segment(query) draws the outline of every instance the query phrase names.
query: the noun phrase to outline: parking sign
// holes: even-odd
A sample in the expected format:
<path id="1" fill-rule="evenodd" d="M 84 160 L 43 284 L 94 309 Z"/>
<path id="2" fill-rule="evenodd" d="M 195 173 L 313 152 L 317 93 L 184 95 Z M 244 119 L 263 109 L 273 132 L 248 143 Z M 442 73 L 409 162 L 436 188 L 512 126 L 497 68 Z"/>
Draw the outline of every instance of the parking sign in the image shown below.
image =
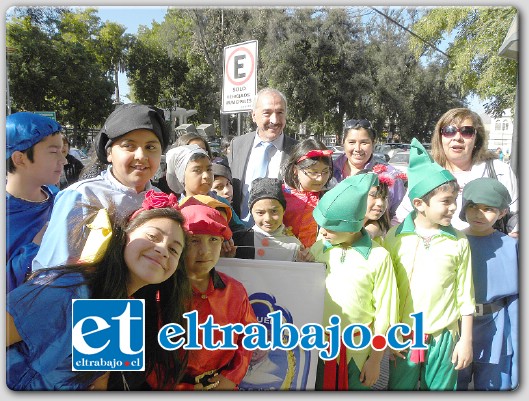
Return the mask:
<path id="1" fill-rule="evenodd" d="M 144 300 L 140 299 L 114 300 L 86 299 L 72 300 L 72 370 L 77 371 L 145 371 L 144 356 L 145 329 L 144 312 Z"/>
<path id="2" fill-rule="evenodd" d="M 257 81 L 257 63 L 258 41 L 254 40 L 228 46 L 224 48 L 224 68 L 222 96 L 222 113 L 231 113 L 249 111 L 252 109 L 252 102 L 256 93 Z"/>

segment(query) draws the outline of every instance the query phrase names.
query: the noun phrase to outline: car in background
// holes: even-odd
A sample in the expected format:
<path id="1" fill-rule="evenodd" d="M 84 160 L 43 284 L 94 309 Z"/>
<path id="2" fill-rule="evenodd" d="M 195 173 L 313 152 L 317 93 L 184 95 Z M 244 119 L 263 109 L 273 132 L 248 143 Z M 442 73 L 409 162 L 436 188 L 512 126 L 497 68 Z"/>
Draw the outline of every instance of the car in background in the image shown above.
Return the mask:
<path id="1" fill-rule="evenodd" d="M 327 148 L 333 151 L 332 157 L 333 161 L 337 159 L 340 155 L 344 153 L 344 149 L 343 146 L 335 145 L 337 146 L 327 146 Z"/>
<path id="2" fill-rule="evenodd" d="M 83 163 L 83 165 L 86 165 L 88 162 L 88 157 L 81 149 L 75 148 L 70 148 L 69 153 L 71 155 L 72 155 Z"/>
<path id="3" fill-rule="evenodd" d="M 374 149 L 374 153 L 381 155 L 388 155 L 384 158 L 388 161 L 399 151 L 405 150 L 409 150 L 411 146 L 409 143 L 380 143 L 375 145 Z"/>
<path id="4" fill-rule="evenodd" d="M 389 160 L 388 164 L 399 170 L 404 173 L 407 173 L 407 170 L 409 165 L 410 151 L 408 150 L 401 150 L 394 154 Z"/>
<path id="5" fill-rule="evenodd" d="M 166 160 L 166 156 L 167 155 L 163 154 L 161 156 L 160 165 L 158 169 L 152 179 L 154 183 L 156 183 L 166 174 L 167 166 Z"/>
<path id="6" fill-rule="evenodd" d="M 342 146 L 337 145 L 335 146 L 328 146 L 328 149 L 333 150 L 333 152 L 342 153 L 344 153 L 344 147 Z"/>

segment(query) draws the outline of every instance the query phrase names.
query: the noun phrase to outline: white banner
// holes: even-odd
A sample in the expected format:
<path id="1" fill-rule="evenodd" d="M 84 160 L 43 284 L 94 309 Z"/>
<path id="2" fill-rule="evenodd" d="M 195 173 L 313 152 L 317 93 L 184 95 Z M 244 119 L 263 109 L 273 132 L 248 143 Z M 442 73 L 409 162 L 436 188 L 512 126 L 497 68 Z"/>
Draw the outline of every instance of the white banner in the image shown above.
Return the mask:
<path id="1" fill-rule="evenodd" d="M 258 41 L 254 40 L 225 47 L 224 52 L 223 86 L 222 89 L 222 113 L 232 113 L 252 110 L 252 101 L 256 94 L 257 82 Z"/>
<path id="2" fill-rule="evenodd" d="M 278 310 L 282 311 L 286 323 L 292 323 L 299 329 L 306 323 L 322 324 L 325 283 L 325 266 L 320 263 L 287 262 L 229 258 L 221 258 L 215 269 L 235 278 L 245 286 L 258 321 L 268 327 L 267 314 Z M 318 350 L 306 351 L 298 347 L 293 350 L 255 351 L 248 371 L 240 386 L 240 390 L 314 390 L 318 357 Z"/>

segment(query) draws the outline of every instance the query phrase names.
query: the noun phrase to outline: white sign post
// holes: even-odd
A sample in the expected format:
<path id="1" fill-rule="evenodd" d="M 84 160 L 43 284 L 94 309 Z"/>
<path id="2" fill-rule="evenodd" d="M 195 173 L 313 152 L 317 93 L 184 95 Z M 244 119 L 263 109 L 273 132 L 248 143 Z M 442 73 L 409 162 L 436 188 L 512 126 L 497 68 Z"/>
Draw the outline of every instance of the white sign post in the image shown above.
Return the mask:
<path id="1" fill-rule="evenodd" d="M 254 40 L 241 43 L 225 47 L 224 52 L 223 89 L 222 90 L 222 113 L 233 113 L 251 111 L 253 99 L 256 93 L 257 83 L 257 67 L 258 41 Z"/>

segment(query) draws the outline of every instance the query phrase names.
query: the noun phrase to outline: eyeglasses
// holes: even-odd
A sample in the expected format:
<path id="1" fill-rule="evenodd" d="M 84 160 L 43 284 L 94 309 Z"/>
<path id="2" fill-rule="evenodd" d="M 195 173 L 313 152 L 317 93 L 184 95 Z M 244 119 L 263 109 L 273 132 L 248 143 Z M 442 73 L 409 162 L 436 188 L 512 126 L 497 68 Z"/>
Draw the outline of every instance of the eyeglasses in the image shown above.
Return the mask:
<path id="1" fill-rule="evenodd" d="M 347 120 L 344 124 L 344 130 L 347 130 L 353 128 L 357 128 L 362 127 L 360 128 L 368 129 L 372 128 L 372 125 L 370 121 L 365 119 L 359 119 L 361 120 L 353 119 L 349 119 L 351 120 Z"/>
<path id="2" fill-rule="evenodd" d="M 455 136 L 458 131 L 464 139 L 465 138 L 468 139 L 473 137 L 476 133 L 476 129 L 472 126 L 463 126 L 458 128 L 458 127 L 451 125 L 447 126 L 446 126 L 441 129 L 441 133 L 444 137 L 449 138 L 451 138 Z"/>
<path id="3" fill-rule="evenodd" d="M 330 170 L 325 170 L 321 172 L 307 171 L 303 169 L 300 170 L 308 177 L 312 179 L 317 179 L 321 177 L 327 176 L 330 174 Z"/>

